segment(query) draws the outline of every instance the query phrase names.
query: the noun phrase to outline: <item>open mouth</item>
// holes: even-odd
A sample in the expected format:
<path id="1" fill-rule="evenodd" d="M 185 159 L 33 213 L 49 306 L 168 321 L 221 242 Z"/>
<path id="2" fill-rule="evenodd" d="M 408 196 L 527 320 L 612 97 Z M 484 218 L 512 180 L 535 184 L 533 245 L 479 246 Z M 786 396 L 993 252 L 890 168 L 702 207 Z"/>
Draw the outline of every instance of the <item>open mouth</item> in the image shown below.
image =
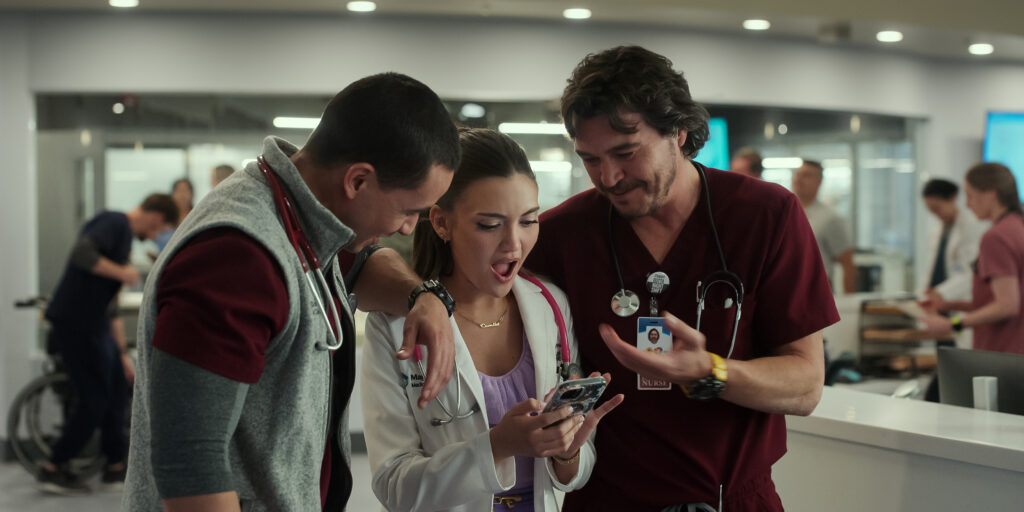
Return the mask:
<path id="1" fill-rule="evenodd" d="M 513 259 L 504 259 L 492 264 L 491 269 L 493 274 L 503 283 L 510 281 L 513 277 L 517 268 L 519 260 Z"/>

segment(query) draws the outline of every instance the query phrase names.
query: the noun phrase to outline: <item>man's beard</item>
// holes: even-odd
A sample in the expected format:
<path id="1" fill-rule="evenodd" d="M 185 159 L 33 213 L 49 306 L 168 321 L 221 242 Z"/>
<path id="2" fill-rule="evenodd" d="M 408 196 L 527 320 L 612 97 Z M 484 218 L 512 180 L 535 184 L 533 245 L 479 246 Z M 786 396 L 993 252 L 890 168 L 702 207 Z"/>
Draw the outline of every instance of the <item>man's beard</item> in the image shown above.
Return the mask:
<path id="1" fill-rule="evenodd" d="M 610 198 L 614 194 L 621 194 L 640 188 L 645 192 L 644 198 L 648 203 L 638 211 L 626 212 L 616 207 L 619 214 L 628 220 L 640 218 L 652 215 L 668 202 L 669 191 L 676 177 L 676 169 L 674 164 L 667 173 L 655 173 L 652 184 L 642 180 L 622 180 L 613 187 L 598 186 L 601 193 Z"/>

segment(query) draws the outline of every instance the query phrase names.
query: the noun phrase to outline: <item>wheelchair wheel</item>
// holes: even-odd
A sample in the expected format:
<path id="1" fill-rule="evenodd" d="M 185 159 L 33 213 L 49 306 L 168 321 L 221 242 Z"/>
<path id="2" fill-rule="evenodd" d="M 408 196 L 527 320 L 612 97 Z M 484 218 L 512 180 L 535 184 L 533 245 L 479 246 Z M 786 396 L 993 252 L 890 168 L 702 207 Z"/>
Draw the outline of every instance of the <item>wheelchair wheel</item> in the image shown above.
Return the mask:
<path id="1" fill-rule="evenodd" d="M 17 396 L 11 406 L 7 420 L 7 436 L 12 450 L 19 462 L 28 472 L 35 475 L 44 462 L 48 460 L 52 453 L 51 446 L 60 436 L 64 422 L 76 399 L 75 393 L 71 388 L 67 374 L 60 372 L 44 375 L 30 382 Z M 99 437 L 98 432 L 81 452 L 69 462 L 70 470 L 84 478 L 97 474 L 102 469 L 104 458 L 99 449 Z"/>

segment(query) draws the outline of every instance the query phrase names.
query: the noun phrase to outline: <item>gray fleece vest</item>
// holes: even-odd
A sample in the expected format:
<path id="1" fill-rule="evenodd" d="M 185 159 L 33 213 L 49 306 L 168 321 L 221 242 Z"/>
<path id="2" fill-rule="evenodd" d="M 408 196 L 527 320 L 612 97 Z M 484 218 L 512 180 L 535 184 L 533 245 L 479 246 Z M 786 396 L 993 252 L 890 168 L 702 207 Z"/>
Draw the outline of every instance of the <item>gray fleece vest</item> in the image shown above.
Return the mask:
<path id="1" fill-rule="evenodd" d="M 332 366 L 329 353 L 314 347 L 318 341 L 328 341 L 328 328 L 302 273 L 300 262 L 284 231 L 269 188 L 256 163 L 231 176 L 204 198 L 181 224 L 155 264 L 147 280 L 139 316 L 138 352 L 128 473 L 122 511 L 161 511 L 161 504 L 151 467 L 149 402 L 155 385 L 148 372 L 151 360 L 159 277 L 167 262 L 194 236 L 213 227 L 236 227 L 264 245 L 283 272 L 289 299 L 289 313 L 284 329 L 271 340 L 266 352 L 266 365 L 258 382 L 249 386 L 239 423 L 230 443 L 230 463 L 243 510 L 308 511 L 320 510 L 320 471 L 329 424 Z M 269 137 L 265 140 L 263 154 L 291 199 L 305 233 L 340 297 L 348 297 L 335 257 L 340 249 L 352 240 L 355 234 L 316 200 L 288 158 L 298 150 L 284 140 Z M 337 472 L 342 461 L 348 466 L 350 449 L 346 414 L 337 414 L 342 418 L 334 434 L 345 460 L 333 462 Z M 345 344 L 355 343 L 348 300 L 341 300 Z"/>

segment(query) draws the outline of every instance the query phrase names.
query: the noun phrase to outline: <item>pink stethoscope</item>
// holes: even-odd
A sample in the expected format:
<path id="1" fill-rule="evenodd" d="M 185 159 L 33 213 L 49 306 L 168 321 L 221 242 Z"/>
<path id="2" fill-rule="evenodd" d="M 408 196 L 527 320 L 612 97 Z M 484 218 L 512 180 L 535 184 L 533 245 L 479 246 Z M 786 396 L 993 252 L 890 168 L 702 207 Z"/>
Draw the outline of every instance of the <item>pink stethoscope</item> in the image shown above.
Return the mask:
<path id="1" fill-rule="evenodd" d="M 331 342 L 318 341 L 315 346 L 317 350 L 337 350 L 342 346 L 343 340 L 339 311 L 332 298 L 332 293 L 323 273 L 321 265 L 301 227 L 298 218 L 288 197 L 278 180 L 274 172 L 262 156 L 258 156 L 257 162 L 271 190 L 276 207 L 289 240 L 299 258 L 305 278 L 326 323 Z M 330 307 L 330 316 L 326 308 Z"/>
<path id="2" fill-rule="evenodd" d="M 559 383 L 573 376 L 579 376 L 582 372 L 578 363 L 572 362 L 569 347 L 567 330 L 561 310 L 550 291 L 535 276 L 520 273 L 519 276 L 538 287 L 552 309 L 559 332 L 559 350 L 556 355 Z M 474 404 L 468 412 L 461 413 L 461 378 L 456 370 L 456 404 L 454 413 L 450 411 L 439 395 L 436 399 L 446 417 L 431 419 L 431 426 L 441 426 L 451 423 L 456 420 L 468 418 L 480 410 L 479 404 Z M 421 374 L 425 375 L 425 370 L 422 365 L 422 353 L 419 345 L 415 346 L 413 359 L 416 363 Z"/>

